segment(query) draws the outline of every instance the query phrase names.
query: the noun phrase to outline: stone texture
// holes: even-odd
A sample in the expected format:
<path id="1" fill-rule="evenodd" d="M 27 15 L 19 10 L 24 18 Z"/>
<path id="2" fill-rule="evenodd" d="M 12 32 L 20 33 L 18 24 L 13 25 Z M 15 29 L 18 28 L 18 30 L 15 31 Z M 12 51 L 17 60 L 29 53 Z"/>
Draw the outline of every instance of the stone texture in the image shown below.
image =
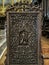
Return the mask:
<path id="1" fill-rule="evenodd" d="M 41 48 L 39 42 L 40 41 L 38 37 L 41 37 L 39 36 L 38 35 L 39 31 L 38 30 L 38 23 L 40 23 L 38 19 L 39 12 L 38 14 L 38 12 L 36 13 L 32 12 L 28 12 L 27 14 L 27 12 L 19 13 L 14 12 L 10 12 L 8 13 L 8 17 L 7 22 L 8 20 L 7 25 L 8 23 L 7 32 L 7 36 L 8 50 L 7 61 L 7 65 L 29 65 L 27 64 L 32 65 L 42 65 L 41 61 L 40 48 Z"/>

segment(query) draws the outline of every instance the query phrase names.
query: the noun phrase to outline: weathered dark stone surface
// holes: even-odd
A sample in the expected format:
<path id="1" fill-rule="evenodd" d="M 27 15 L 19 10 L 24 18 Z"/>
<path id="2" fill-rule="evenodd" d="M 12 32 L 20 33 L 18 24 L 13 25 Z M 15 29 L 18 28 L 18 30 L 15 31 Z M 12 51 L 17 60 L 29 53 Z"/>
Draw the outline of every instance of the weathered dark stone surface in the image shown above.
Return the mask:
<path id="1" fill-rule="evenodd" d="M 7 38 L 8 48 L 8 56 L 7 57 L 8 65 L 41 65 L 40 60 L 41 60 L 39 54 L 40 54 L 39 47 L 40 47 L 38 41 L 38 28 L 37 30 L 38 26 L 37 28 L 38 20 L 37 19 L 38 13 L 21 13 L 11 12 L 13 13 L 8 13 L 8 20 L 7 24 L 8 22 L 8 27 L 7 32 L 8 30 L 7 34 Z"/>

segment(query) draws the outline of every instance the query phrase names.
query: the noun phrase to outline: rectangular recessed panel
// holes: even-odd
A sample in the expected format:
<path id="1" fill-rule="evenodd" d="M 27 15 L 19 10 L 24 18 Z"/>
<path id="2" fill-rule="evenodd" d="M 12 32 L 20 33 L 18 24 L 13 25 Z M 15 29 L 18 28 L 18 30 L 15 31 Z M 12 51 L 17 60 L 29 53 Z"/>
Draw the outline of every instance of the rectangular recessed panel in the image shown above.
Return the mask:
<path id="1" fill-rule="evenodd" d="M 11 12 L 13 13 L 8 13 L 8 21 L 9 25 L 7 26 L 9 26 L 8 31 L 9 29 L 8 37 L 9 35 L 8 39 L 9 43 L 8 44 L 9 47 L 8 48 L 9 51 L 8 52 L 9 56 L 8 54 L 9 60 L 9 65 L 39 65 L 38 61 L 39 59 L 39 58 L 38 54 L 39 56 L 38 52 L 39 54 L 38 47 L 38 37 L 37 24 L 37 15 L 39 14 L 35 13 L 21 13 Z"/>

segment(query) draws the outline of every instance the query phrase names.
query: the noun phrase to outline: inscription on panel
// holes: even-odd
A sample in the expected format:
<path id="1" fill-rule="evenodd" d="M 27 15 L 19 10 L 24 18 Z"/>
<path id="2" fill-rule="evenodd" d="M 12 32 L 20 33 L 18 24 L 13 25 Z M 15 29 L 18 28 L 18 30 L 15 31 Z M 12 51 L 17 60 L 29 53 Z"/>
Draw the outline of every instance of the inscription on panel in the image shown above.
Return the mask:
<path id="1" fill-rule="evenodd" d="M 29 13 L 9 13 L 9 28 L 10 26 L 9 31 L 9 37 L 10 35 L 9 39 L 9 43 L 10 41 L 9 46 L 9 64 L 13 65 L 12 64 L 14 65 L 17 64 L 27 64 L 25 65 L 29 64 L 38 65 L 38 45 L 37 32 L 37 14 Z"/>

